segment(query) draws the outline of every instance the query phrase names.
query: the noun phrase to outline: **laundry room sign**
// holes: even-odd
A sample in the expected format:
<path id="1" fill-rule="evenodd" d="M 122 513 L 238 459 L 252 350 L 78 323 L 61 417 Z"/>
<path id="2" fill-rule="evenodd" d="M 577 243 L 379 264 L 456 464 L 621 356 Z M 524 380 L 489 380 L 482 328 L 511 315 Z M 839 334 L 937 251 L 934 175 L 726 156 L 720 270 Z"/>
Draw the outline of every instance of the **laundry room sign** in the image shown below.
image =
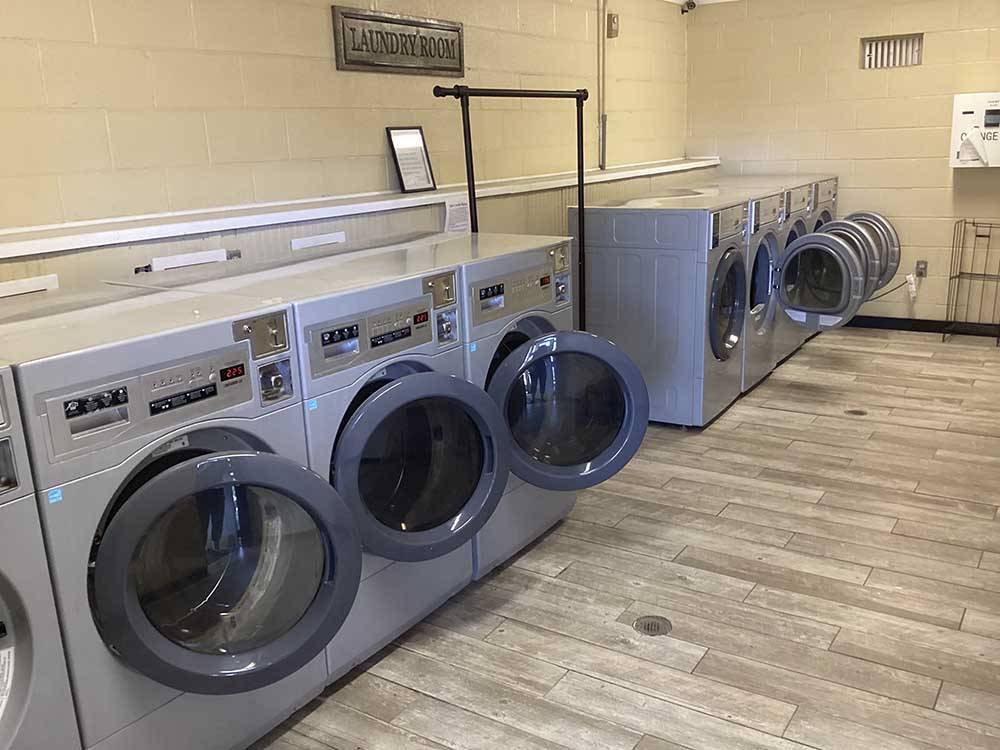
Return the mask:
<path id="1" fill-rule="evenodd" d="M 333 19 L 337 68 L 344 70 L 460 77 L 464 75 L 464 31 L 461 23 L 375 11 L 333 6 Z"/>

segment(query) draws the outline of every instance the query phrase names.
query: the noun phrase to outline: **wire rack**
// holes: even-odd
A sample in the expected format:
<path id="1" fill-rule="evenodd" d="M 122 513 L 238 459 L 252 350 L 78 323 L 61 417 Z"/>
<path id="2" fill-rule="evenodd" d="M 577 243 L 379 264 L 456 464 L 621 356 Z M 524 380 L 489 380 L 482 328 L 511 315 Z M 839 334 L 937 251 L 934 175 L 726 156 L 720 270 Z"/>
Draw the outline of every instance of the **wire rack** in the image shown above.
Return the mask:
<path id="1" fill-rule="evenodd" d="M 1000 224 L 974 220 L 963 219 L 956 222 L 953 240 L 947 307 L 947 323 L 943 340 L 958 332 L 988 333 L 997 337 L 997 345 L 1000 346 Z"/>

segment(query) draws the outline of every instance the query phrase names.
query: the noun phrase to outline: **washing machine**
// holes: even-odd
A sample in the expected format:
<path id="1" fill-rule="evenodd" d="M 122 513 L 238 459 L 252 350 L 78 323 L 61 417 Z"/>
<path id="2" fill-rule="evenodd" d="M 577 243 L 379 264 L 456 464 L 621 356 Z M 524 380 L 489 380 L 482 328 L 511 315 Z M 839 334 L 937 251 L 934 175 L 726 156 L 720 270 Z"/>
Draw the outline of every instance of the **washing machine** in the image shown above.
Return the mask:
<path id="1" fill-rule="evenodd" d="M 14 364 L 71 681 L 83 746 L 103 750 L 242 749 L 317 695 L 329 681 L 324 649 L 339 631 L 354 604 L 362 573 L 361 539 L 351 509 L 326 479 L 309 470 L 298 369 L 298 349 L 287 304 L 264 307 L 254 301 L 168 291 L 0 326 L 0 339 Z"/>
<path id="2" fill-rule="evenodd" d="M 305 416 L 311 468 L 325 474 L 352 508 L 365 548 L 364 574 L 359 598 L 341 632 L 326 648 L 331 680 L 339 677 L 433 611 L 473 579 L 473 539 L 493 516 L 507 483 L 510 447 L 500 410 L 486 392 L 466 381 L 461 334 L 463 319 L 458 303 L 456 270 L 437 270 L 432 275 L 398 279 L 370 288 L 296 303 L 306 403 Z"/>
<path id="3" fill-rule="evenodd" d="M 748 217 L 747 270 L 747 308 L 741 376 L 741 390 L 746 393 L 771 373 L 777 360 L 775 332 L 779 323 L 778 316 L 782 314 L 777 285 L 777 275 L 780 268 L 780 254 L 784 192 L 778 192 L 750 200 Z"/>
<path id="4" fill-rule="evenodd" d="M 749 195 L 746 191 L 715 188 L 674 191 L 671 195 L 587 206 L 587 322 L 589 331 L 612 340 L 637 363 L 650 389 L 650 418 L 658 422 L 698 426 L 706 425 L 728 407 L 741 393 L 745 325 L 747 314 L 747 219 Z M 575 226 L 575 208 L 570 208 L 570 226 Z"/>
<path id="5" fill-rule="evenodd" d="M 464 350 L 469 381 L 488 392 L 500 408 L 511 451 L 511 479 L 493 515 L 474 539 L 475 577 L 480 579 L 570 513 L 578 492 L 610 478 L 628 463 L 642 443 L 649 417 L 649 395 L 641 372 L 624 350 L 597 335 L 575 331 L 572 248 L 569 238 L 479 234 L 452 240 L 443 248 L 449 257 L 462 258 L 460 287 L 466 325 Z"/>
<path id="6" fill-rule="evenodd" d="M 474 538 L 492 516 L 507 484 L 510 446 L 507 426 L 494 399 L 466 379 L 463 341 L 464 311 L 459 304 L 458 260 L 468 242 L 449 235 L 338 255 L 260 274 L 240 272 L 238 276 L 199 283 L 186 289 L 219 296 L 261 299 L 266 295 L 293 304 L 310 468 L 323 476 L 351 508 L 364 550 L 362 579 L 356 600 L 341 630 L 326 648 L 329 679 L 335 680 L 410 628 L 471 582 L 474 568 Z"/>
<path id="7" fill-rule="evenodd" d="M 9 750 L 80 750 L 81 746 L 54 601 L 47 559 L 21 425 L 12 371 L 0 362 L 0 747 Z"/>

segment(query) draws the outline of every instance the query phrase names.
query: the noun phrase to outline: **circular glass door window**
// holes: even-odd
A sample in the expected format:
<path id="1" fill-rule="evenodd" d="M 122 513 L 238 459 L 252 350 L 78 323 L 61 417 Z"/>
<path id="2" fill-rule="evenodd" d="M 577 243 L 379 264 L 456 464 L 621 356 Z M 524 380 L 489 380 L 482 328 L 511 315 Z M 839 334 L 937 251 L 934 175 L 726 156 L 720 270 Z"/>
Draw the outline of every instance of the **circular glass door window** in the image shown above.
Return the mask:
<path id="1" fill-rule="evenodd" d="M 390 529 L 406 532 L 420 532 L 438 527 L 460 514 L 476 491 L 482 479 L 486 459 L 483 436 L 477 424 L 457 401 L 436 397 L 417 400 L 395 410 L 376 427 L 363 448 L 358 475 L 358 487 L 364 503 L 375 518 Z"/>
<path id="2" fill-rule="evenodd" d="M 809 247 L 798 253 L 791 261 L 785 278 L 787 299 L 792 307 L 814 311 L 834 311 L 839 309 L 844 298 L 846 281 L 842 267 L 835 257 L 824 249 L 817 247 Z"/>
<path id="3" fill-rule="evenodd" d="M 711 344 L 715 357 L 721 361 L 728 360 L 732 353 L 737 347 L 742 336 L 745 321 L 746 275 L 741 256 L 732 249 L 725 253 L 718 267 L 712 290 L 710 323 L 709 323 Z"/>
<path id="4" fill-rule="evenodd" d="M 626 414 L 626 401 L 618 377 L 606 363 L 595 357 L 582 353 L 568 352 L 552 354 L 535 360 L 521 372 L 516 383 L 510 390 L 505 415 L 513 438 L 520 448 L 533 460 L 552 466 L 577 466 L 591 461 L 605 452 L 615 441 L 622 429 Z"/>
<path id="5" fill-rule="evenodd" d="M 772 253 L 770 244 L 765 241 L 760 243 L 756 251 L 751 272 L 750 285 L 750 307 L 749 314 L 754 327 L 759 332 L 763 331 L 766 327 L 773 298 L 773 274 L 774 270 Z"/>
<path id="6" fill-rule="evenodd" d="M 202 491 L 181 498 L 152 524 L 134 551 L 129 570 L 142 609 L 151 624 L 170 641 L 198 654 L 231 655 L 252 651 L 270 644 L 292 629 L 307 612 L 324 581 L 327 557 L 323 536 L 312 517 L 296 502 L 271 489 L 249 485 L 236 485 Z"/>

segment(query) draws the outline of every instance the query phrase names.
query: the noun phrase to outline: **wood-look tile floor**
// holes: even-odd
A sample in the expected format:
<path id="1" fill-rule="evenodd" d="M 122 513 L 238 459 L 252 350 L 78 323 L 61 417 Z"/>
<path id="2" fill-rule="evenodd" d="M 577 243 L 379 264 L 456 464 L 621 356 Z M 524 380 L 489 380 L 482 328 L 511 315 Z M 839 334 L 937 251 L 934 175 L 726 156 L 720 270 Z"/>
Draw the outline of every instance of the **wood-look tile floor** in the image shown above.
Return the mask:
<path id="1" fill-rule="evenodd" d="M 278 750 L 461 748 L 640 750 L 817 749 L 958 750 L 1000 748 L 1000 353 L 989 339 L 957 339 L 943 344 L 936 335 L 852 329 L 821 335 L 706 430 L 651 427 L 640 455 L 615 479 L 582 495 L 572 516 L 502 570 L 459 595 L 357 673 L 338 684 L 256 747 Z M 647 613 L 669 617 L 674 631 L 664 638 L 638 635 L 631 623 Z"/>

